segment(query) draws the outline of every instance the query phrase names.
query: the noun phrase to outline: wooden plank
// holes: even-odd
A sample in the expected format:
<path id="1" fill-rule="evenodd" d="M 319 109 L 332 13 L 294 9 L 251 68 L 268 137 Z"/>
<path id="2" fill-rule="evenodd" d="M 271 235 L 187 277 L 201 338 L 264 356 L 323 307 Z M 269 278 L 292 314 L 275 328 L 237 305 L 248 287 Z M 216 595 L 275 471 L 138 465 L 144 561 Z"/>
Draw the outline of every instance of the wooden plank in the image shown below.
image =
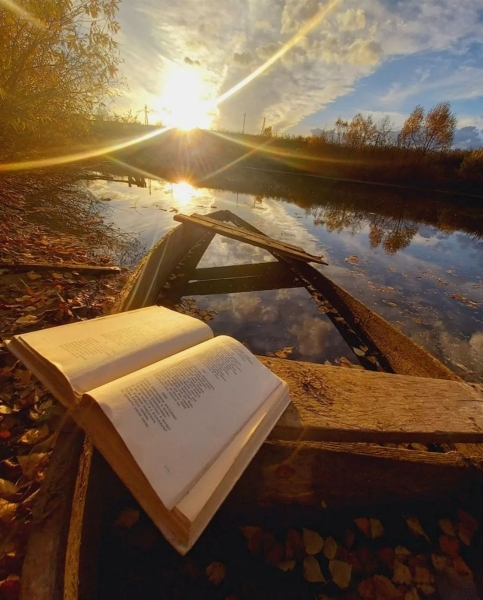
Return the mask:
<path id="1" fill-rule="evenodd" d="M 271 251 L 273 251 L 296 260 L 308 262 L 314 262 L 327 265 L 327 263 L 322 257 L 309 254 L 302 249 L 296 246 L 275 240 L 271 238 L 243 230 L 238 227 L 219 222 L 211 218 L 195 214 L 191 216 L 179 214 L 174 216 L 174 220 L 187 224 L 203 227 L 212 232 Z"/>
<path id="2" fill-rule="evenodd" d="M 269 437 L 273 440 L 296 440 L 358 442 L 417 442 L 434 443 L 461 441 L 475 443 L 483 441 L 483 395 L 478 388 L 465 383 L 350 369 L 263 357 L 258 357 L 264 364 L 289 384 L 292 402 Z"/>
<path id="3" fill-rule="evenodd" d="M 289 274 L 284 276 L 275 278 L 262 276 L 243 278 L 238 277 L 230 279 L 226 278 L 218 280 L 198 281 L 191 282 L 185 285 L 183 289 L 183 296 L 187 296 L 223 294 L 284 289 L 303 287 L 303 285 L 300 281 L 296 282 L 294 276 Z"/>
<path id="4" fill-rule="evenodd" d="M 240 277 L 240 278 L 265 276 L 263 277 L 275 277 L 283 275 L 292 274 L 292 271 L 283 263 L 276 261 L 272 262 L 214 267 L 197 268 L 192 275 L 192 280 L 201 281 Z"/>

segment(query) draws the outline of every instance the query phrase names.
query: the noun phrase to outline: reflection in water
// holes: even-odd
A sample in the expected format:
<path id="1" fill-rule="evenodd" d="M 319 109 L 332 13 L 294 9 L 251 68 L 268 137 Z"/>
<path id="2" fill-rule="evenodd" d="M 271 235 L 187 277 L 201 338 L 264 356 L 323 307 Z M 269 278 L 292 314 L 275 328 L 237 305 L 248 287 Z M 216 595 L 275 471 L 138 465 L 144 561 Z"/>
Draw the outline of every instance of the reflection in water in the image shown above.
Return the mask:
<path id="1" fill-rule="evenodd" d="M 381 188 L 328 186 L 322 187 L 320 180 L 240 169 L 224 176 L 223 181 L 209 183 L 226 189 L 202 188 L 159 180 L 152 185 L 152 196 L 147 189 L 131 188 L 118 182 L 92 181 L 91 190 L 99 196 L 112 198 L 105 209 L 117 226 L 139 235 L 141 244 L 148 248 L 173 227 L 173 211 L 207 214 L 215 207 L 232 211 L 273 237 L 302 247 L 310 253 L 327 255 L 330 267 L 320 267 L 325 274 L 377 312 L 460 374 L 470 378 L 483 377 L 482 351 L 483 325 L 483 209 L 448 197 L 443 201 L 420 192 L 411 192 L 411 197 Z M 298 304 L 305 290 L 290 290 L 196 297 L 198 306 L 219 311 L 211 323 L 217 333 L 227 332 L 246 342 L 258 353 L 272 352 L 285 346 L 297 346 L 292 357 L 318 361 L 333 356 L 344 356 L 346 346 L 329 321 L 315 312 L 313 302 Z M 258 263 L 274 259 L 265 251 L 216 236 L 202 262 L 205 267 L 233 264 Z M 461 365 L 478 375 L 468 374 L 457 365 Z"/>

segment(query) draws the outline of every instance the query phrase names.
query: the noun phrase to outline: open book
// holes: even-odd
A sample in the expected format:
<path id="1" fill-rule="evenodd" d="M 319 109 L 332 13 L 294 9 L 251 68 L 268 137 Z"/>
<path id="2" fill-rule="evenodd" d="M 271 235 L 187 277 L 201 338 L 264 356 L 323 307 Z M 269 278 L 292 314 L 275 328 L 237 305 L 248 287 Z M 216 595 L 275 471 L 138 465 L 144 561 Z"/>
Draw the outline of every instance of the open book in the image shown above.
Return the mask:
<path id="1" fill-rule="evenodd" d="M 263 365 L 242 344 L 226 336 L 213 337 L 211 329 L 199 320 L 161 307 L 154 306 L 101 318 L 15 336 L 8 347 L 70 411 L 167 539 L 183 554 L 190 549 L 253 457 L 289 403 L 288 386 Z"/>

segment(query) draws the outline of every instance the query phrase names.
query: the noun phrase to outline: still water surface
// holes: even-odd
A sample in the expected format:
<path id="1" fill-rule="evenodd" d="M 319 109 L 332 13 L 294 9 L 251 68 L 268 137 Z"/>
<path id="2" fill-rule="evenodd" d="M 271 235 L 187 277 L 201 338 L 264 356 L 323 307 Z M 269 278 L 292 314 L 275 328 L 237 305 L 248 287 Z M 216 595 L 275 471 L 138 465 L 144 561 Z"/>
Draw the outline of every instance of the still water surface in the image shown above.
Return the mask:
<path id="1" fill-rule="evenodd" d="M 217 209 L 230 210 L 274 238 L 295 244 L 314 254 L 324 254 L 330 266 L 319 266 L 323 273 L 378 313 L 466 379 L 483 381 L 483 209 L 453 204 L 450 198 L 439 202 L 422 196 L 417 201 L 385 192 L 378 188 L 358 190 L 328 189 L 300 177 L 292 177 L 295 184 L 263 181 L 258 195 L 216 189 L 196 188 L 185 182 L 172 183 L 162 180 L 147 180 L 145 188 L 119 181 L 92 180 L 87 183 L 92 193 L 104 200 L 106 217 L 123 230 L 136 235 L 146 251 L 178 223 L 173 221 L 174 212 L 207 214 Z M 355 357 L 325 315 L 317 313 L 305 288 L 195 297 L 198 308 L 217 312 L 209 324 L 216 333 L 227 333 L 243 341 L 256 353 L 263 354 L 294 346 L 291 358 L 316 362 L 337 361 L 343 356 L 355 362 Z M 205 267 L 273 261 L 268 252 L 216 235 L 198 267 Z M 247 169 L 244 174 L 247 182 L 241 189 L 253 189 L 256 174 Z"/>

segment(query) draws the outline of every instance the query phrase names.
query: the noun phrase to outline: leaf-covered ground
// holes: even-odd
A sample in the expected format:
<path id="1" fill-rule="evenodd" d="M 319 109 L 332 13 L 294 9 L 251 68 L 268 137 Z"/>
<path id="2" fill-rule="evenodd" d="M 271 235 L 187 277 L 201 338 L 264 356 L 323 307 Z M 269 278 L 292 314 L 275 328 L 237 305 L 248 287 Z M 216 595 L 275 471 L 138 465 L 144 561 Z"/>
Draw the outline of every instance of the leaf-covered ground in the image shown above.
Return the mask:
<path id="1" fill-rule="evenodd" d="M 5 343 L 12 335 L 100 316 L 108 311 L 125 279 L 125 272 L 112 276 L 83 275 L 74 269 L 66 270 L 64 264 L 105 266 L 111 263 L 111 257 L 106 249 L 112 241 L 112 230 L 106 230 L 93 204 L 79 191 L 77 196 L 70 176 L 36 176 L 0 178 L 0 202 L 3 210 L 0 225 L 0 496 L 0 599 L 13 600 L 18 596 L 22 563 L 31 520 L 31 509 L 42 483 L 63 414 L 55 399 L 7 349 Z M 53 267 L 43 271 L 34 269 L 17 274 L 9 265 L 31 264 L 47 263 Z"/>

